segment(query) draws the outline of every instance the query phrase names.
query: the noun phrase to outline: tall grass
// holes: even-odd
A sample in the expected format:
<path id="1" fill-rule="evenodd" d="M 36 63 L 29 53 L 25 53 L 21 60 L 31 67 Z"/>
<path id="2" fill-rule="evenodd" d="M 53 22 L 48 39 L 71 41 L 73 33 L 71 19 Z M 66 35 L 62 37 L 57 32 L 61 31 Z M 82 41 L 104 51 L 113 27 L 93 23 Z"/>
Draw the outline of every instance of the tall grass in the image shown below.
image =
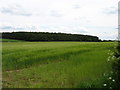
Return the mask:
<path id="1" fill-rule="evenodd" d="M 63 88 L 90 87 L 94 84 L 94 87 L 101 87 L 103 74 L 110 71 L 111 69 L 111 63 L 107 63 L 107 59 L 109 55 L 107 54 L 109 49 L 112 49 L 113 45 L 113 43 L 105 42 L 58 42 L 24 42 L 20 43 L 19 42 L 15 43 L 3 43 L 3 87 L 28 87 L 33 88 L 31 87 L 38 88 Z"/>

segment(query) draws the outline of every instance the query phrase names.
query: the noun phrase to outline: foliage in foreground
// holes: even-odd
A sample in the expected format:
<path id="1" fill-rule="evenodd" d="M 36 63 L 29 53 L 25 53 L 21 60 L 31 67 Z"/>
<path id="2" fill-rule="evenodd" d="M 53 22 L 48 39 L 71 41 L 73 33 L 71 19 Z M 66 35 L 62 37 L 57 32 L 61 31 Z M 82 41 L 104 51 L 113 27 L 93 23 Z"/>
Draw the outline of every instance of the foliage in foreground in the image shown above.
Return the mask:
<path id="1" fill-rule="evenodd" d="M 114 50 L 114 55 L 115 59 L 113 63 L 113 73 L 114 71 L 113 77 L 115 81 L 115 84 L 113 84 L 113 88 L 119 88 L 120 90 L 120 42 L 118 42 L 118 46 L 117 47 L 115 52 Z"/>
<path id="2" fill-rule="evenodd" d="M 111 71 L 103 76 L 105 76 L 105 78 L 103 84 L 104 88 L 111 89 L 115 89 L 116 87 L 117 90 L 120 89 L 120 44 L 118 41 L 118 45 L 114 47 L 114 51 L 113 49 L 109 54 L 110 54 L 107 60 L 109 60 L 107 61 L 112 63 L 112 71 Z"/>

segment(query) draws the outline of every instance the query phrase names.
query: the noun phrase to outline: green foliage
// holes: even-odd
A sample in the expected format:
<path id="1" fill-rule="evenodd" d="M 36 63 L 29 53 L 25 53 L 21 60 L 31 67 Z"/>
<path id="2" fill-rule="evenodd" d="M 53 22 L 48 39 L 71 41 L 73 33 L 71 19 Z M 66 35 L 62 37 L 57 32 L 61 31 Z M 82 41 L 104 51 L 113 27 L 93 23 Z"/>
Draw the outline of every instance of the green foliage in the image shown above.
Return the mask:
<path id="1" fill-rule="evenodd" d="M 112 65 L 112 70 L 107 73 L 104 74 L 103 87 L 103 88 L 110 89 L 115 89 L 119 90 L 120 88 L 120 77 L 119 79 L 120 75 L 120 44 L 119 43 L 114 45 L 114 49 L 113 50 L 109 50 L 109 54 L 108 52 L 109 56 L 107 60 L 109 64 L 110 63 L 112 64 L 111 67 Z"/>
<path id="2" fill-rule="evenodd" d="M 115 51 L 114 52 L 113 58 L 114 57 L 115 57 L 113 63 L 113 70 L 114 74 L 112 74 L 112 79 L 113 77 L 115 81 L 113 85 L 113 88 L 119 88 L 120 90 L 120 42 L 118 42 L 118 46 L 117 46 Z"/>
<path id="3" fill-rule="evenodd" d="M 54 33 L 44 32 L 14 32 L 10 33 L 4 32 L 6 33 L 2 33 L 2 38 L 9 39 L 23 40 L 28 41 L 86 41 L 93 42 L 91 41 L 95 42 L 100 41 L 98 37 L 94 36 L 87 35 L 73 34 L 58 33 Z"/>
<path id="4" fill-rule="evenodd" d="M 112 49 L 113 45 L 113 42 L 85 42 L 25 42 L 19 43 L 21 42 L 12 43 L 4 42 L 3 45 L 3 87 L 25 88 L 76 88 L 97 88 L 102 87 L 102 82 L 103 74 L 108 72 L 112 69 L 111 67 L 111 63 L 106 62 L 109 55 L 107 54 L 109 49 Z"/>

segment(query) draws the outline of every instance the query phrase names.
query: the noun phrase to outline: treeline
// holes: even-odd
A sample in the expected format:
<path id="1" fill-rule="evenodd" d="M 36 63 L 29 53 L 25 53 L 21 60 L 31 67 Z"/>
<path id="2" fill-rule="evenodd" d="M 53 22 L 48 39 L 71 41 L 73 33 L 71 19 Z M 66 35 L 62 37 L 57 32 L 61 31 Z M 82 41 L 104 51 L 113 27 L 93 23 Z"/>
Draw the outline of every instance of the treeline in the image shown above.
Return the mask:
<path id="1" fill-rule="evenodd" d="M 14 39 L 18 40 L 33 41 L 85 41 L 92 42 L 96 42 L 100 41 L 98 37 L 96 36 L 85 35 L 77 34 L 72 34 L 60 33 L 56 33 L 42 32 L 3 32 L 2 34 L 2 38 L 7 39 Z"/>

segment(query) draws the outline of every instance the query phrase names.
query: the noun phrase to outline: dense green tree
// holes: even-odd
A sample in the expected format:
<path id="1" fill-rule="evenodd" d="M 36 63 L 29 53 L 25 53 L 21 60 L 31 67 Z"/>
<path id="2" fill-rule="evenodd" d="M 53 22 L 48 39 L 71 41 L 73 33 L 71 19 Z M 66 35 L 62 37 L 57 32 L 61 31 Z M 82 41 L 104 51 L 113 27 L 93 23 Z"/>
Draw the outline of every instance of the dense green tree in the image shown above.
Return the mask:
<path id="1" fill-rule="evenodd" d="M 85 35 L 77 34 L 72 34 L 60 33 L 56 33 L 42 32 L 3 32 L 2 34 L 2 38 L 9 39 L 26 40 L 24 41 L 81 41 L 96 42 L 101 40 L 96 36 Z"/>

